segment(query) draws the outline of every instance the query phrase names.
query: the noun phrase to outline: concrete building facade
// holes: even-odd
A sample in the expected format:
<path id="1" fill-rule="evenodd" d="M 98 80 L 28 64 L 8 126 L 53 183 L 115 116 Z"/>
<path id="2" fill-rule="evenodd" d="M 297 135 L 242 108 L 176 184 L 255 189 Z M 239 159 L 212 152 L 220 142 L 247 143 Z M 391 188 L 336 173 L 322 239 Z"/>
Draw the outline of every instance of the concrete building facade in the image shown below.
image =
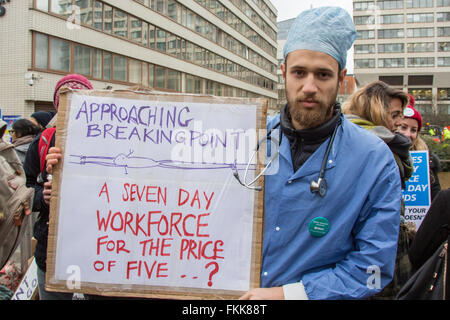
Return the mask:
<path id="1" fill-rule="evenodd" d="M 358 33 L 358 37 L 354 45 L 354 72 L 358 84 L 363 85 L 376 80 L 380 80 L 411 94 L 415 97 L 417 108 L 429 123 L 444 125 L 450 123 L 450 0 L 353 0 L 353 8 L 354 20 Z"/>
<path id="2" fill-rule="evenodd" d="M 2 5 L 6 11 L 0 18 L 2 32 L 0 39 L 0 108 L 3 115 L 18 115 L 26 117 L 36 110 L 52 109 L 53 91 L 56 83 L 64 74 L 77 73 L 85 75 L 92 83 L 95 89 L 119 89 L 138 85 L 162 91 L 205 94 L 240 97 L 263 97 L 269 99 L 269 108 L 276 108 L 277 96 L 276 86 L 277 82 L 277 40 L 276 8 L 267 0 L 58 0 L 11 0 Z"/>

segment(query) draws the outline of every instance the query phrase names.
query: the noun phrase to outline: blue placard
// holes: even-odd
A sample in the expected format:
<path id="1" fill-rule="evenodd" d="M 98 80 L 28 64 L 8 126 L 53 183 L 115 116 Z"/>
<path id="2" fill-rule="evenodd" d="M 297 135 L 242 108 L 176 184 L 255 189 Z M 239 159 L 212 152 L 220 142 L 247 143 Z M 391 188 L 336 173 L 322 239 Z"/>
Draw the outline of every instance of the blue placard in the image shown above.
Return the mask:
<path id="1" fill-rule="evenodd" d="M 6 122 L 8 126 L 7 129 L 9 130 L 11 129 L 14 122 L 21 118 L 21 116 L 19 115 L 3 115 L 2 118 L 2 120 Z"/>
<path id="2" fill-rule="evenodd" d="M 411 151 L 410 153 L 413 160 L 414 172 L 412 176 L 406 183 L 406 187 L 403 193 L 403 198 L 405 202 L 406 207 L 426 206 L 430 206 L 430 193 L 429 160 L 427 151 Z"/>

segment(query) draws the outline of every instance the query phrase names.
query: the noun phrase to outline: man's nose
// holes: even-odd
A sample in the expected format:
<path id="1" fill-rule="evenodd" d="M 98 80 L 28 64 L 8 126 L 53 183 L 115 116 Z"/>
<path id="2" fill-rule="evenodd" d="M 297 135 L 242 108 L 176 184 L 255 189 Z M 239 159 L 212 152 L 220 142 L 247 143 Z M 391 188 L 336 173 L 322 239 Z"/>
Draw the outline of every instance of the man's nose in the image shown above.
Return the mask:
<path id="1" fill-rule="evenodd" d="M 303 84 L 303 89 L 304 93 L 309 95 L 314 94 L 317 92 L 317 87 L 314 76 L 313 74 L 309 74 L 305 79 L 304 86 Z"/>

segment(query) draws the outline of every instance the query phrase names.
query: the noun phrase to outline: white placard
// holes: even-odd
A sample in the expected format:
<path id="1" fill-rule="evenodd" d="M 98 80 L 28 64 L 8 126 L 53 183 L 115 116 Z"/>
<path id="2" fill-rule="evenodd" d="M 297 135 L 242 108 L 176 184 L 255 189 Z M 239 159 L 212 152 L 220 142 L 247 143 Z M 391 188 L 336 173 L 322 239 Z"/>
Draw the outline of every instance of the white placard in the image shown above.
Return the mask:
<path id="1" fill-rule="evenodd" d="M 56 250 L 54 276 L 49 282 L 58 283 L 65 282 L 77 292 L 83 292 L 83 283 L 89 283 L 91 287 L 107 285 L 109 291 L 116 287 L 121 290 L 135 286 L 154 287 L 160 290 L 179 291 L 194 289 L 208 289 L 243 292 L 250 289 L 255 234 L 254 226 L 255 192 L 240 185 L 233 175 L 236 171 L 242 176 L 256 142 L 257 105 L 196 102 L 148 100 L 77 94 L 70 94 L 70 112 L 66 114 L 67 127 L 64 146 L 59 192 Z M 247 179 L 252 181 L 256 168 L 251 164 Z"/>

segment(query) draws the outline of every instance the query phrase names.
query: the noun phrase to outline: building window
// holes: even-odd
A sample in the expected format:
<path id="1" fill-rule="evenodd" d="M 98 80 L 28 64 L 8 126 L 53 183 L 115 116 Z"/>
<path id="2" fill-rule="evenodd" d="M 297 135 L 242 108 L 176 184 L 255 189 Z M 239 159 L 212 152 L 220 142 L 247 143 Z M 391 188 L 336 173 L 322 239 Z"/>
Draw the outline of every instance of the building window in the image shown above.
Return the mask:
<path id="1" fill-rule="evenodd" d="M 450 88 L 438 88 L 438 100 L 450 100 Z"/>
<path id="2" fill-rule="evenodd" d="M 178 21 L 177 17 L 178 13 L 178 9 L 177 5 L 178 5 L 176 1 L 174 0 L 168 0 L 168 17 L 175 21 Z"/>
<path id="3" fill-rule="evenodd" d="M 168 69 L 168 78 L 167 85 L 167 89 L 175 91 L 180 91 L 181 85 L 180 86 L 181 78 L 181 73 L 178 71 Z"/>
<path id="4" fill-rule="evenodd" d="M 379 18 L 379 23 L 382 24 L 397 24 L 404 23 L 404 15 L 402 14 L 395 14 L 393 15 L 381 15 Z"/>
<path id="5" fill-rule="evenodd" d="M 166 69 L 163 67 L 155 66 L 155 87 L 158 88 L 165 88 L 166 86 Z"/>
<path id="6" fill-rule="evenodd" d="M 428 104 L 416 104 L 415 107 L 422 115 L 431 114 L 433 113 L 432 106 Z"/>
<path id="7" fill-rule="evenodd" d="M 74 45 L 74 72 L 76 73 L 85 75 L 90 76 L 91 74 L 91 49 L 88 47 L 80 45 Z"/>
<path id="8" fill-rule="evenodd" d="M 364 54 L 375 53 L 375 46 L 374 44 L 370 44 L 368 45 L 355 45 L 355 54 Z"/>
<path id="9" fill-rule="evenodd" d="M 450 12 L 441 12 L 437 13 L 437 22 L 445 22 L 450 21 Z"/>
<path id="10" fill-rule="evenodd" d="M 434 22 L 434 14 L 432 13 L 415 13 L 413 14 L 407 14 L 407 23 L 427 23 Z"/>
<path id="11" fill-rule="evenodd" d="M 165 31 L 158 28 L 156 30 L 156 49 L 163 52 L 166 52 L 166 31 Z"/>
<path id="12" fill-rule="evenodd" d="M 357 25 L 370 25 L 374 24 L 375 20 L 374 16 L 355 16 L 354 19 L 354 24 Z"/>
<path id="13" fill-rule="evenodd" d="M 113 54 L 113 80 L 125 82 L 127 81 L 127 58 L 117 55 Z"/>
<path id="14" fill-rule="evenodd" d="M 215 95 L 216 93 L 215 94 L 216 88 L 216 84 L 215 82 L 210 80 L 206 80 L 206 94 L 211 95 Z"/>
<path id="15" fill-rule="evenodd" d="M 450 65 L 450 57 L 438 57 L 438 67 L 449 67 Z"/>
<path id="16" fill-rule="evenodd" d="M 69 72 L 70 70 L 71 53 L 70 42 L 55 38 L 50 38 L 50 69 L 60 71 Z"/>
<path id="17" fill-rule="evenodd" d="M 441 7 L 450 6 L 450 0 L 437 0 L 437 7 Z"/>
<path id="18" fill-rule="evenodd" d="M 104 32 L 111 34 L 112 32 L 112 24 L 113 10 L 111 6 L 104 4 Z"/>
<path id="19" fill-rule="evenodd" d="M 93 77 L 97 79 L 102 79 L 102 51 L 98 49 L 94 49 L 93 68 Z"/>
<path id="20" fill-rule="evenodd" d="M 357 39 L 373 39 L 375 38 L 375 34 L 374 30 L 358 30 L 357 35 Z"/>
<path id="21" fill-rule="evenodd" d="M 438 105 L 438 109 L 440 114 L 449 115 L 450 115 L 450 105 L 446 104 L 448 105 Z"/>
<path id="22" fill-rule="evenodd" d="M 353 7 L 354 11 L 361 11 L 372 10 L 374 7 L 374 1 L 368 1 L 364 2 L 353 2 Z"/>
<path id="23" fill-rule="evenodd" d="M 381 68 L 402 68 L 406 65 L 405 64 L 404 58 L 388 58 L 384 59 L 378 59 L 378 67 Z"/>
<path id="24" fill-rule="evenodd" d="M 450 42 L 439 42 L 438 45 L 438 51 L 441 52 L 450 52 Z"/>
<path id="25" fill-rule="evenodd" d="M 156 0 L 156 11 L 161 12 L 159 13 L 165 14 L 166 12 L 166 0 Z M 153 0 L 154 3 L 155 0 Z"/>
<path id="26" fill-rule="evenodd" d="M 408 58 L 408 67 L 434 67 L 435 63 L 435 61 L 434 57 L 417 57 L 415 58 Z"/>
<path id="27" fill-rule="evenodd" d="M 94 7 L 93 26 L 94 28 L 101 31 L 103 30 L 103 3 L 99 1 L 94 1 Z"/>
<path id="28" fill-rule="evenodd" d="M 185 92 L 188 93 L 195 93 L 195 77 L 191 75 L 187 74 L 185 74 Z"/>
<path id="29" fill-rule="evenodd" d="M 437 30 L 437 36 L 440 37 L 449 37 L 450 35 L 450 27 L 438 27 Z"/>
<path id="30" fill-rule="evenodd" d="M 407 46 L 407 50 L 409 53 L 416 52 L 434 52 L 434 43 L 432 42 L 428 42 L 426 43 L 408 43 Z"/>
<path id="31" fill-rule="evenodd" d="M 40 10 L 47 11 L 48 11 L 49 7 L 49 5 L 48 7 L 49 3 L 48 0 L 35 0 L 35 8 Z"/>
<path id="32" fill-rule="evenodd" d="M 429 37 L 434 37 L 434 28 L 408 28 L 407 31 L 408 38 L 412 38 Z"/>
<path id="33" fill-rule="evenodd" d="M 379 1 L 377 2 L 377 6 L 382 10 L 396 9 L 400 9 L 403 8 L 403 0 L 385 0 L 383 1 Z"/>
<path id="34" fill-rule="evenodd" d="M 112 54 L 108 52 L 104 52 L 103 55 L 103 78 L 106 80 L 111 80 L 112 78 Z"/>
<path id="35" fill-rule="evenodd" d="M 403 76 L 379 76 L 379 80 L 384 82 L 389 85 L 394 86 L 403 86 Z"/>
<path id="36" fill-rule="evenodd" d="M 432 86 L 434 78 L 433 75 L 409 75 L 408 78 L 408 85 L 411 86 Z"/>
<path id="37" fill-rule="evenodd" d="M 129 59 L 129 82 L 133 83 L 140 84 L 142 79 L 142 75 L 141 71 L 142 69 L 142 65 L 141 61 L 138 61 L 133 59 Z"/>
<path id="38" fill-rule="evenodd" d="M 53 0 L 49 3 L 51 3 L 50 11 L 53 13 L 67 17 L 69 17 L 72 13 L 71 8 L 72 10 L 72 1 L 62 0 Z"/>
<path id="39" fill-rule="evenodd" d="M 128 15 L 124 12 L 115 8 L 114 9 L 114 34 L 123 37 L 127 38 L 128 36 Z"/>
<path id="40" fill-rule="evenodd" d="M 48 67 L 48 36 L 41 34 L 37 33 L 36 35 L 35 33 L 35 48 L 34 63 L 36 68 L 47 69 Z"/>
<path id="41" fill-rule="evenodd" d="M 354 60 L 355 68 L 375 68 L 375 59 L 356 59 Z"/>
<path id="42" fill-rule="evenodd" d="M 142 22 L 142 44 L 147 47 L 149 46 L 149 27 L 148 23 L 144 22 Z"/>
<path id="43" fill-rule="evenodd" d="M 172 55 L 175 56 L 179 55 L 178 54 L 179 48 L 178 49 L 179 38 L 178 38 L 174 35 L 168 32 L 167 33 L 167 48 L 168 48 L 167 52 Z"/>
<path id="44" fill-rule="evenodd" d="M 378 53 L 403 53 L 404 51 L 404 44 L 402 43 L 393 43 L 389 44 L 379 44 L 378 47 Z"/>
<path id="45" fill-rule="evenodd" d="M 130 16 L 130 40 L 140 43 L 142 43 L 142 20 L 139 19 L 132 16 Z"/>
<path id="46" fill-rule="evenodd" d="M 433 7 L 433 4 L 434 0 L 406 0 L 406 8 L 428 8 Z"/>
<path id="47" fill-rule="evenodd" d="M 399 38 L 404 38 L 404 29 L 380 29 L 382 30 L 378 30 L 378 38 L 380 39 Z"/>
<path id="48" fill-rule="evenodd" d="M 420 88 L 409 88 L 408 91 L 410 93 L 415 97 L 415 100 L 431 100 L 432 98 L 432 89 L 430 88 L 418 89 Z"/>
<path id="49" fill-rule="evenodd" d="M 87 25 L 92 26 L 93 20 L 93 4 L 92 0 L 75 0 L 74 2 L 75 6 L 79 7 L 80 9 L 80 22 Z"/>
<path id="50" fill-rule="evenodd" d="M 150 87 L 154 87 L 155 85 L 155 66 L 153 64 L 149 64 L 149 72 L 148 70 L 149 78 L 149 85 Z"/>

